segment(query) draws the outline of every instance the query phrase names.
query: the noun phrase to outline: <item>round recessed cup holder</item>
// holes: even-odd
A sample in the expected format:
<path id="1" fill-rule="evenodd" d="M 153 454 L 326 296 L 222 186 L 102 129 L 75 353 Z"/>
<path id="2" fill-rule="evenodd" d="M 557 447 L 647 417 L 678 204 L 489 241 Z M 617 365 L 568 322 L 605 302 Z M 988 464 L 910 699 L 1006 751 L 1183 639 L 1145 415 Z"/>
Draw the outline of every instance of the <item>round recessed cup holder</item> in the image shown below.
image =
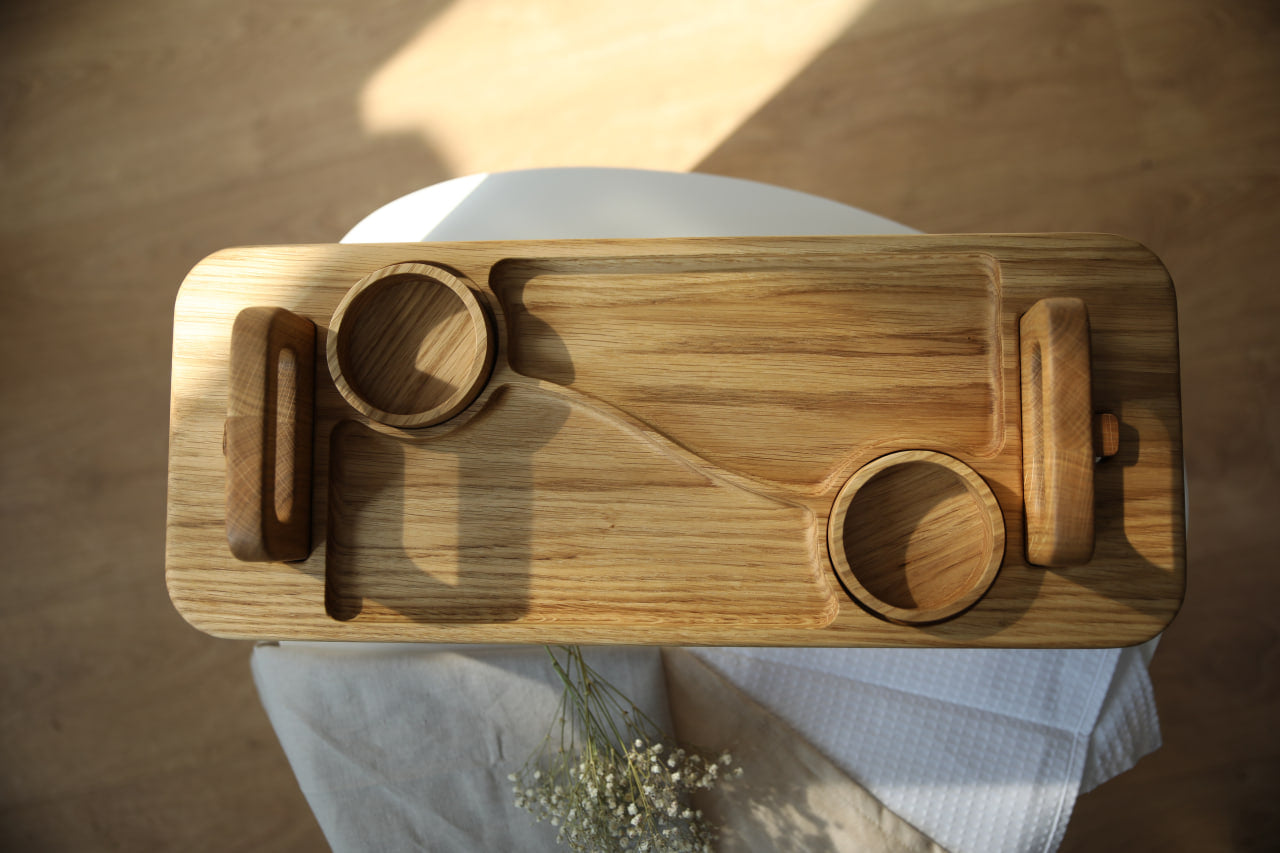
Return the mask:
<path id="1" fill-rule="evenodd" d="M 404 263 L 383 268 L 360 280 L 349 290 L 333 314 L 326 342 L 326 361 L 338 391 L 351 406 L 370 419 L 393 427 L 410 428 L 431 426 L 451 418 L 472 402 L 486 383 L 493 363 L 495 347 L 494 335 L 483 307 L 466 281 L 439 267 L 422 263 Z"/>
<path id="2" fill-rule="evenodd" d="M 885 455 L 860 468 L 838 493 L 828 524 L 828 545 L 835 572 L 854 598 L 872 612 L 894 622 L 917 624 L 937 622 L 955 616 L 980 600 L 994 580 L 1003 559 L 1005 540 L 1003 515 L 992 491 L 975 471 L 952 457 L 932 451 L 912 450 Z"/>

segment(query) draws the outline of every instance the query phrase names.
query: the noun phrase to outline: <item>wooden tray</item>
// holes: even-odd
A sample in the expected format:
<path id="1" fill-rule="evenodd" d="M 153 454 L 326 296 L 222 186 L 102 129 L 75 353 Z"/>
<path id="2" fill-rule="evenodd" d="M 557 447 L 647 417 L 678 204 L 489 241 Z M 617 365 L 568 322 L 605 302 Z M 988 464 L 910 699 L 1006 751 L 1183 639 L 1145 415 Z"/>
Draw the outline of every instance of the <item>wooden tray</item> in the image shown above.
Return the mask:
<path id="1" fill-rule="evenodd" d="M 1176 306 L 1167 272 L 1146 248 L 1105 235 L 974 235 L 288 246 L 224 250 L 200 262 L 184 282 L 176 304 L 166 566 L 171 599 L 192 625 L 221 637 L 294 639 L 850 646 L 1106 646 L 1139 643 L 1165 628 L 1181 604 L 1185 575 Z"/>

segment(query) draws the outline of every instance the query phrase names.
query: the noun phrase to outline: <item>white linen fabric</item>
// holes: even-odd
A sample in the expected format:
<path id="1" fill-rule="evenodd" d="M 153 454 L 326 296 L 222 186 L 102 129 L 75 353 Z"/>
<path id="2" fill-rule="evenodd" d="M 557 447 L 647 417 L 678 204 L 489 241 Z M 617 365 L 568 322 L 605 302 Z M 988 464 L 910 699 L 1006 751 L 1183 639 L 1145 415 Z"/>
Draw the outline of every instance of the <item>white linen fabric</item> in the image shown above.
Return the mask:
<path id="1" fill-rule="evenodd" d="M 560 686 L 541 647 L 286 643 L 258 645 L 252 657 L 253 673 L 265 707 L 324 834 L 336 851 L 555 851 L 555 830 L 515 808 L 508 774 L 518 770 L 543 741 L 556 716 Z M 777 849 L 802 829 L 808 830 L 805 850 L 857 850 L 861 853 L 938 853 L 939 847 L 884 806 L 785 725 L 685 651 L 622 647 L 586 649 L 589 664 L 632 698 L 667 731 L 675 731 L 667 707 L 682 714 L 681 732 L 714 754 L 731 747 L 748 775 L 699 799 L 697 805 L 735 822 L 724 835 L 728 850 Z"/>
<path id="2" fill-rule="evenodd" d="M 518 770 L 543 740 L 556 714 L 560 690 L 542 647 L 475 646 L 459 648 L 389 644 L 328 644 L 290 643 L 258 645 L 252 656 L 253 673 L 263 704 L 321 828 L 334 851 L 556 851 L 555 830 L 515 806 L 508 774 Z M 590 651 L 590 663 L 604 671 L 656 721 L 667 723 L 665 688 L 658 649 L 599 649 Z"/>
<path id="3" fill-rule="evenodd" d="M 859 787 L 946 850 L 959 851 L 1050 851 L 1059 845 L 1087 766 L 1095 782 L 1122 771 L 1160 743 L 1143 650 L 1009 651 L 770 649 L 689 650 L 779 719 L 778 730 L 792 728 L 848 778 L 845 797 L 859 796 Z M 560 689 L 542 647 L 286 643 L 258 645 L 251 660 L 259 695 L 329 844 L 337 851 L 410 850 L 454 851 L 555 850 L 554 832 L 514 807 L 507 775 L 517 769 L 541 742 L 555 713 Z M 591 663 L 661 723 L 686 697 L 669 694 L 658 649 L 626 647 L 588 649 Z M 779 741 L 722 744 L 743 755 L 789 748 Z M 725 705 L 721 723 L 731 730 L 743 711 Z"/>

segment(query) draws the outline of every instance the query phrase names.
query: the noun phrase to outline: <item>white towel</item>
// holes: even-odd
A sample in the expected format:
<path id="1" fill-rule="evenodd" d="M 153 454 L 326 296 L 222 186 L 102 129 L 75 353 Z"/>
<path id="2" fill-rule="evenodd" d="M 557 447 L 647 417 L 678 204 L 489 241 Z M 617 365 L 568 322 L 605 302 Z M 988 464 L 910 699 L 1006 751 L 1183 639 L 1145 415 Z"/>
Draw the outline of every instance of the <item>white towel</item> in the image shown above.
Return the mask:
<path id="1" fill-rule="evenodd" d="M 901 818 L 950 851 L 1052 851 L 1060 842 L 1088 766 L 1091 786 L 1127 768 L 1160 743 L 1143 651 L 953 651 L 770 649 L 701 649 L 694 653 L 782 719 Z M 540 647 L 288 643 L 256 647 L 252 665 L 260 696 L 321 828 L 335 850 L 553 850 L 554 833 L 514 807 L 507 778 L 537 746 L 555 711 L 560 688 Z M 658 721 L 668 720 L 663 664 L 656 648 L 590 649 L 592 662 Z"/>
<path id="2" fill-rule="evenodd" d="M 1128 768 L 1160 744 L 1158 722 L 1142 647 L 1122 650 L 863 650 L 758 648 L 694 650 L 697 655 L 790 724 L 882 802 L 945 847 L 954 851 L 1052 851 L 1060 844 L 1077 795 Z"/>

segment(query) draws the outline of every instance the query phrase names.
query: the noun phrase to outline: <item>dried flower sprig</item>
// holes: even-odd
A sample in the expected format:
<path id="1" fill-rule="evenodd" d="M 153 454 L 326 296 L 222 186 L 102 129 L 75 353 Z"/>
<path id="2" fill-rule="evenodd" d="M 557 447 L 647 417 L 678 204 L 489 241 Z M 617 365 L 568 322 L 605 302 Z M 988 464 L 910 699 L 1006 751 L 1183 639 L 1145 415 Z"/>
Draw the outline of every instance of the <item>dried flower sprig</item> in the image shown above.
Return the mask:
<path id="1" fill-rule="evenodd" d="M 577 851 L 617 850 L 652 851 L 710 851 L 715 832 L 704 820 L 701 812 L 688 806 L 688 793 L 712 787 L 725 776 L 735 772 L 728 752 L 714 758 L 680 747 L 633 702 L 586 663 L 579 646 L 546 647 L 554 669 L 564 686 L 559 708 L 542 745 L 517 772 L 510 774 L 516 805 L 531 812 L 537 821 L 547 820 L 559 829 L 557 840 Z"/>

